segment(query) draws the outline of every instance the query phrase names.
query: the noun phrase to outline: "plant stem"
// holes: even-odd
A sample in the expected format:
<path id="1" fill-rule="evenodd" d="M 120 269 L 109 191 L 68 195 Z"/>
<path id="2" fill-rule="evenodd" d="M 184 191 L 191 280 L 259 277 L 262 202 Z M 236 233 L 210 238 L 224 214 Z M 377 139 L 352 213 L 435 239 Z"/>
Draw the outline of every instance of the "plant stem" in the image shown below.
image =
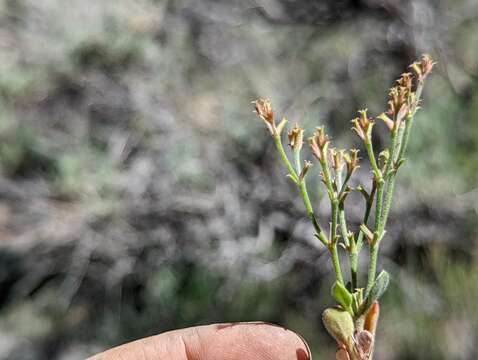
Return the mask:
<path id="1" fill-rule="evenodd" d="M 376 207 L 375 214 L 375 218 L 374 235 L 379 237 L 370 245 L 369 256 L 369 266 L 366 293 L 367 295 L 375 280 L 379 244 L 379 240 L 382 235 L 380 231 L 381 227 L 382 213 L 383 202 L 384 184 L 385 182 L 376 162 L 371 142 L 371 138 L 366 142 L 367 152 L 368 152 L 377 185 Z M 390 154 L 389 159 L 385 168 L 385 175 L 389 166 L 391 157 L 392 159 L 394 154 Z M 392 141 L 394 147 L 395 145 L 395 136 L 392 136 Z"/>
<path id="2" fill-rule="evenodd" d="M 290 175 L 298 187 L 302 196 L 304 204 L 306 208 L 307 215 L 314 227 L 317 236 L 322 243 L 327 246 L 328 242 L 327 238 L 325 234 L 321 228 L 316 217 L 308 194 L 305 181 L 304 179 L 300 180 L 297 173 L 294 169 L 287 156 L 283 147 L 280 135 L 273 136 L 275 145 L 279 152 L 280 156 L 288 171 Z M 299 167 L 298 172 L 300 167 L 300 159 L 297 155 L 295 157 L 296 163 Z"/>
<path id="3" fill-rule="evenodd" d="M 348 231 L 344 204 L 344 200 L 339 201 L 339 220 L 341 232 L 345 245 L 349 246 Z M 336 183 L 337 189 L 341 189 L 338 195 L 339 200 L 342 194 L 345 189 L 346 183 L 349 179 L 348 175 L 342 184 L 342 173 L 341 169 L 336 171 Z"/>
<path id="4" fill-rule="evenodd" d="M 279 152 L 280 156 L 288 171 L 293 180 L 297 183 L 299 179 L 298 180 L 298 175 L 294 169 L 287 156 L 283 147 L 280 135 L 277 135 L 273 137 L 275 145 Z"/>
<path id="5" fill-rule="evenodd" d="M 328 246 L 328 242 L 327 238 L 325 234 L 321 228 L 317 220 L 307 192 L 305 180 L 302 180 L 299 184 L 298 186 L 302 196 L 307 213 L 307 215 L 311 221 L 313 225 L 316 232 L 316 234 L 319 239 L 324 245 Z"/>
<path id="6" fill-rule="evenodd" d="M 338 238 L 337 235 L 337 228 L 338 210 L 339 204 L 337 199 L 333 198 L 331 201 L 332 216 L 331 220 L 331 224 L 330 233 L 331 233 L 330 237 L 330 241 L 333 243 L 337 243 Z"/>
<path id="7" fill-rule="evenodd" d="M 358 254 L 356 242 L 352 240 L 351 244 L 350 245 L 350 256 L 351 278 L 351 287 L 352 293 L 357 288 L 358 280 Z"/>
<path id="8" fill-rule="evenodd" d="M 373 149 L 372 141 L 371 138 L 365 141 L 366 150 L 369 158 L 372 170 L 376 179 L 382 178 L 381 177 L 381 173 L 379 168 L 378 167 Z"/>
<path id="9" fill-rule="evenodd" d="M 370 246 L 370 255 L 368 273 L 368 278 L 366 290 L 365 295 L 366 296 L 368 295 L 375 281 L 375 278 L 377 263 L 379 245 L 378 241 Z"/>
<path id="10" fill-rule="evenodd" d="M 352 290 L 358 287 L 358 255 L 360 252 L 363 245 L 363 240 L 364 234 L 362 230 L 360 230 L 356 242 L 353 240 L 351 244 L 351 276 Z M 366 202 L 366 207 L 365 212 L 362 223 L 367 225 L 368 221 L 371 211 L 376 190 L 375 186 L 373 186 L 370 195 L 370 200 Z"/>
<path id="11" fill-rule="evenodd" d="M 298 177 L 301 172 L 300 154 L 300 150 L 294 150 L 294 158 L 296 169 L 296 175 L 297 173 Z"/>
<path id="12" fill-rule="evenodd" d="M 323 171 L 325 185 L 326 185 L 329 198 L 332 202 L 332 200 L 334 196 L 334 191 L 331 177 L 328 163 L 327 156 L 324 156 L 322 161 L 321 159 L 320 163 Z"/>
<path id="13" fill-rule="evenodd" d="M 350 246 L 350 242 L 348 236 L 348 229 L 346 220 L 345 209 L 343 204 L 339 206 L 339 220 L 341 231 L 342 236 L 345 244 L 347 247 Z"/>
<path id="14" fill-rule="evenodd" d="M 336 277 L 337 282 L 338 282 L 344 286 L 344 282 L 341 269 L 340 262 L 337 249 L 337 244 L 335 243 L 330 243 L 329 248 L 330 254 L 331 252 L 332 261 Z"/>

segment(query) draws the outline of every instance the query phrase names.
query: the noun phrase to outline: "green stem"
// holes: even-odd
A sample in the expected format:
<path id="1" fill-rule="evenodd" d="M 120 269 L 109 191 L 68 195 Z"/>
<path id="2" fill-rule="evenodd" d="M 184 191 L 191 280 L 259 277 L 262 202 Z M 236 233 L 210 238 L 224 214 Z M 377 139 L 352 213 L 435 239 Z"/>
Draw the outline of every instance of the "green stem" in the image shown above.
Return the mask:
<path id="1" fill-rule="evenodd" d="M 275 145 L 279 152 L 281 158 L 287 169 L 289 174 L 297 185 L 301 193 L 308 217 L 312 223 L 317 236 L 322 243 L 327 246 L 328 242 L 327 238 L 325 234 L 321 228 L 316 217 L 308 194 L 305 181 L 304 179 L 300 180 L 298 176 L 288 158 L 283 147 L 280 135 L 273 136 Z M 298 156 L 296 154 L 295 158 L 297 163 Z M 300 161 L 299 164 L 300 167 Z"/>
<path id="2" fill-rule="evenodd" d="M 374 188 L 373 190 L 370 196 L 371 196 L 371 200 L 367 202 L 364 216 L 363 221 L 362 223 L 366 225 L 368 224 L 368 220 L 370 215 L 373 203 L 373 198 L 376 190 Z M 357 250 L 359 253 L 361 249 L 363 244 L 363 238 L 365 234 L 360 230 L 356 244 L 357 244 Z"/>
<path id="3" fill-rule="evenodd" d="M 375 277 L 377 264 L 379 245 L 377 241 L 376 243 L 371 245 L 370 250 L 370 255 L 368 273 L 368 278 L 366 290 L 365 295 L 366 296 L 368 295 L 375 281 Z M 370 275 L 373 274 L 373 276 Z"/>
<path id="4" fill-rule="evenodd" d="M 283 147 L 280 135 L 277 135 L 273 137 L 275 145 L 279 152 L 280 156 L 288 171 L 293 180 L 297 183 L 299 179 L 298 180 L 298 175 L 294 169 L 287 156 Z"/>
<path id="5" fill-rule="evenodd" d="M 298 176 L 301 172 L 302 166 L 301 168 L 300 155 L 300 150 L 294 150 L 294 159 L 296 168 L 296 172 Z"/>
<path id="6" fill-rule="evenodd" d="M 374 240 L 370 247 L 369 269 L 368 273 L 367 288 L 366 292 L 368 293 L 375 280 L 379 245 L 379 242 L 382 237 L 382 215 L 384 191 L 385 182 L 382 175 L 378 169 L 370 140 L 368 142 L 367 150 L 373 161 L 372 166 L 374 173 L 379 174 L 378 178 L 376 174 L 377 191 L 375 217 L 374 234 L 379 238 Z M 392 164 L 396 145 L 396 132 L 392 132 L 392 144 L 389 158 L 385 167 L 384 172 L 386 174 Z"/>
<path id="7" fill-rule="evenodd" d="M 352 241 L 351 246 L 351 274 L 352 290 L 358 287 L 358 255 L 362 249 L 364 233 L 360 229 L 356 242 Z M 365 212 L 362 223 L 366 225 L 368 224 L 368 220 L 370 215 L 376 190 L 375 186 L 373 186 L 370 195 L 370 201 L 367 201 L 366 206 Z"/>
<path id="8" fill-rule="evenodd" d="M 337 243 L 337 226 L 338 208 L 339 204 L 337 199 L 333 198 L 331 202 L 332 213 L 330 234 L 331 233 L 330 239 L 332 243 Z"/>
<path id="9" fill-rule="evenodd" d="M 328 163 L 327 158 L 328 157 L 324 156 L 323 160 L 320 161 L 321 166 L 323 171 L 325 184 L 327 188 L 329 199 L 332 201 L 334 194 L 334 193 L 330 171 Z"/>
<path id="10" fill-rule="evenodd" d="M 350 244 L 348 236 L 348 229 L 347 225 L 345 211 L 343 203 L 342 205 L 339 205 L 339 220 L 341 231 L 342 236 L 344 240 L 344 242 L 347 247 L 351 245 Z"/>
<path id="11" fill-rule="evenodd" d="M 298 186 L 300 191 L 306 208 L 307 214 L 313 225 L 317 235 L 319 239 L 324 245 L 328 246 L 328 242 L 327 238 L 325 234 L 321 228 L 316 218 L 307 190 L 305 180 L 302 180 Z"/>
<path id="12" fill-rule="evenodd" d="M 343 200 L 339 202 L 338 213 L 339 221 L 341 232 L 344 242 L 347 247 L 349 246 L 348 231 L 345 212 L 344 202 Z M 340 169 L 336 171 L 336 185 L 338 189 L 341 189 L 338 195 L 339 200 L 345 188 L 346 182 L 347 180 L 348 182 L 348 178 L 347 176 L 343 184 L 342 183 L 342 172 Z"/>
<path id="13" fill-rule="evenodd" d="M 351 277 L 351 287 L 352 293 L 357 288 L 358 282 L 358 253 L 356 244 L 353 240 L 350 245 L 350 255 Z"/>
<path id="14" fill-rule="evenodd" d="M 341 269 L 340 262 L 338 254 L 337 247 L 336 243 L 331 243 L 329 247 L 329 250 L 331 254 L 332 260 L 337 282 L 342 283 L 340 284 L 345 285 L 344 282 Z"/>
<path id="15" fill-rule="evenodd" d="M 373 149 L 372 141 L 373 140 L 369 139 L 365 141 L 366 150 L 369 158 L 372 170 L 376 179 L 378 179 L 382 177 L 381 173 L 378 167 Z"/>
<path id="16" fill-rule="evenodd" d="M 386 225 L 392 202 L 394 193 L 395 182 L 396 178 L 395 174 L 390 177 L 390 178 L 387 185 L 387 190 L 383 212 L 379 232 L 381 234 L 384 230 Z"/>

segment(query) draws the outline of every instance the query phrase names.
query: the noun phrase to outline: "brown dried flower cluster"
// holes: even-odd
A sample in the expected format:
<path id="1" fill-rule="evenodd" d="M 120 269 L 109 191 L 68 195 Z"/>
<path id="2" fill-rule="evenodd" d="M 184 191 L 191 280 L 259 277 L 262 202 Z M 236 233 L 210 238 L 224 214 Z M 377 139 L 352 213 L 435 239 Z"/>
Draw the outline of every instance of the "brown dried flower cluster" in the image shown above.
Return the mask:
<path id="1" fill-rule="evenodd" d="M 341 149 L 341 150 L 334 149 L 330 149 L 331 161 L 332 168 L 337 172 L 342 170 L 345 164 L 344 165 L 344 160 L 345 150 Z"/>
<path id="2" fill-rule="evenodd" d="M 304 129 L 302 128 L 296 123 L 296 124 L 293 129 L 291 129 L 288 133 L 289 144 L 294 151 L 300 151 L 302 147 L 303 143 L 303 141 Z"/>
<path id="3" fill-rule="evenodd" d="M 326 155 L 328 146 L 330 142 L 328 135 L 325 132 L 324 126 L 320 126 L 322 127 L 317 127 L 315 131 L 313 136 L 309 138 L 309 144 L 311 148 L 313 155 L 321 162 L 325 160 Z"/>
<path id="4" fill-rule="evenodd" d="M 426 78 L 431 72 L 436 62 L 433 61 L 430 55 L 427 54 L 423 56 L 421 60 L 413 63 L 410 67 L 412 68 L 416 75 L 419 82 L 423 82 Z"/>
<path id="5" fill-rule="evenodd" d="M 285 118 L 276 126 L 274 116 L 274 112 L 270 101 L 265 99 L 259 99 L 252 102 L 254 105 L 255 111 L 258 115 L 266 124 L 268 129 L 272 136 L 280 136 L 281 133 L 287 121 Z"/>
<path id="6" fill-rule="evenodd" d="M 364 142 L 366 142 L 370 141 L 371 135 L 372 130 L 374 123 L 373 119 L 367 117 L 367 109 L 363 109 L 365 110 L 359 110 L 358 112 L 360 116 L 352 120 L 353 126 L 352 128 Z"/>
<path id="7" fill-rule="evenodd" d="M 350 151 L 345 153 L 344 156 L 345 161 L 347 166 L 347 173 L 349 177 L 353 174 L 354 171 L 360 167 L 359 162 L 360 158 L 358 156 L 359 150 L 357 149 L 351 149 Z"/>
<path id="8" fill-rule="evenodd" d="M 432 69 L 435 64 L 429 55 L 424 55 L 421 60 L 414 63 L 410 66 L 414 73 L 403 73 L 397 81 L 397 85 L 389 90 L 388 108 L 386 112 L 379 115 L 377 118 L 383 121 L 389 129 L 391 131 L 396 131 L 400 126 L 403 119 L 407 116 L 412 116 L 418 107 L 419 95 L 417 96 L 418 89 L 423 83 L 427 76 L 431 73 Z"/>

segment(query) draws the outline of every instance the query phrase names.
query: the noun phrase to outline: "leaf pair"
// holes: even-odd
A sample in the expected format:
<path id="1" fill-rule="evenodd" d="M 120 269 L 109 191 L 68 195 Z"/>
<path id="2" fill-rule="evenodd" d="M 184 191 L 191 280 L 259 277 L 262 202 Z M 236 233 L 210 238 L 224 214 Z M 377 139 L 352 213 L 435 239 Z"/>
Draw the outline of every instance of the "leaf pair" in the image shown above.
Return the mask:
<path id="1" fill-rule="evenodd" d="M 365 313 L 373 304 L 376 301 L 384 294 L 388 287 L 389 283 L 389 273 L 383 270 L 378 276 L 375 281 L 374 284 L 367 295 L 362 305 L 358 315 Z M 342 283 L 335 282 L 331 290 L 333 296 L 337 302 L 341 305 L 343 309 L 347 311 L 352 315 L 354 315 L 352 305 L 354 297 Z"/>

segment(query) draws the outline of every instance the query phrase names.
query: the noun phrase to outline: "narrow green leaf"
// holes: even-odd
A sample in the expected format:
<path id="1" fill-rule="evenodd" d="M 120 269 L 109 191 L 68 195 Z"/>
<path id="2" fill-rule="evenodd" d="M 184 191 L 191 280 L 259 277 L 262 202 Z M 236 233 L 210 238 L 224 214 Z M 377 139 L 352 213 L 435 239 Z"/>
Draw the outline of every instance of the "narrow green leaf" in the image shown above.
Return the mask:
<path id="1" fill-rule="evenodd" d="M 378 276 L 375 281 L 370 291 L 365 300 L 364 306 L 361 313 L 365 312 L 370 308 L 374 302 L 380 298 L 386 291 L 389 284 L 389 273 L 383 270 Z"/>
<path id="2" fill-rule="evenodd" d="M 353 296 L 352 295 L 341 283 L 335 282 L 331 290 L 332 294 L 335 299 L 345 310 L 349 311 L 353 300 Z"/>

